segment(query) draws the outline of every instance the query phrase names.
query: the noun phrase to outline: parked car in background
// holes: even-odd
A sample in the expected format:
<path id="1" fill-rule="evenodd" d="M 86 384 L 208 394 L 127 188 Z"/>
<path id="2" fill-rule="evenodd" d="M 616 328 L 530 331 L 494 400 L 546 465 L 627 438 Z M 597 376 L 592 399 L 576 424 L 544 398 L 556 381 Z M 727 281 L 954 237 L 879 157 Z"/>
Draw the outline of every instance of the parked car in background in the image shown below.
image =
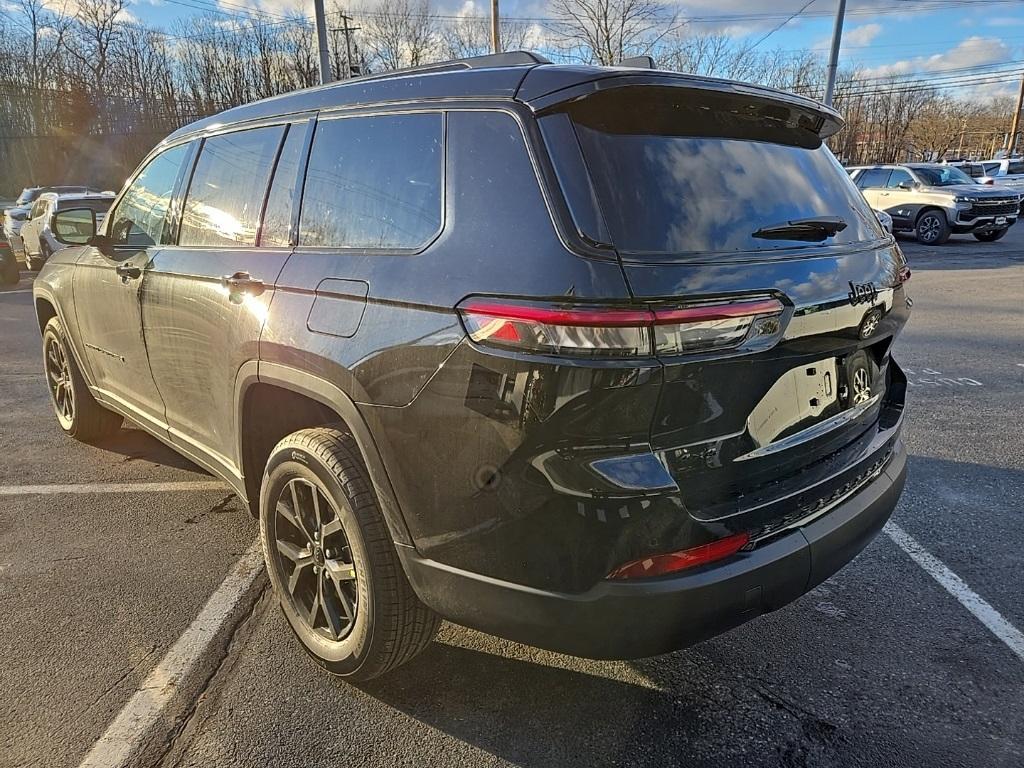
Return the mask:
<path id="1" fill-rule="evenodd" d="M 1014 157 L 987 161 L 982 161 L 986 174 L 992 177 L 996 184 L 1008 187 L 1020 192 L 1024 192 L 1024 158 Z"/>
<path id="2" fill-rule="evenodd" d="M 953 233 L 971 233 L 978 240 L 987 242 L 1000 239 L 1017 220 L 1020 207 L 1020 194 L 1005 187 L 980 185 L 958 168 L 945 164 L 911 163 L 853 167 L 848 169 L 852 179 L 873 208 L 884 211 L 892 217 L 894 230 L 914 232 L 919 242 L 930 245 L 944 244 Z"/>
<path id="3" fill-rule="evenodd" d="M 976 183 L 984 185 L 992 185 L 996 183 L 995 177 L 989 174 L 982 162 L 958 161 L 950 161 L 942 164 L 958 168 L 973 179 Z"/>
<path id="4" fill-rule="evenodd" d="M 23 189 L 13 206 L 4 211 L 3 229 L 11 248 L 17 257 L 24 260 L 25 256 L 23 244 L 20 234 L 21 228 L 30 216 L 32 204 L 44 193 L 98 193 L 102 191 L 85 186 L 51 186 L 49 187 L 32 187 Z"/>
<path id="5" fill-rule="evenodd" d="M 295 636 L 318 666 L 351 679 L 373 678 L 409 660 L 430 642 L 442 617 L 538 647 L 594 658 L 637 658 L 682 648 L 782 606 L 829 578 L 872 540 L 892 513 L 904 484 L 906 455 L 901 433 L 907 379 L 890 355 L 910 312 L 906 261 L 824 143 L 844 124 L 838 113 L 805 97 L 748 84 L 634 68 L 554 65 L 522 51 L 334 83 L 238 107 L 175 131 L 143 159 L 90 244 L 56 251 L 33 284 L 52 405 L 59 425 L 75 439 L 100 440 L 128 418 L 227 481 L 257 515 L 271 582 Z"/>
<path id="6" fill-rule="evenodd" d="M 115 196 L 112 192 L 95 194 L 83 193 L 60 194 L 49 192 L 40 195 L 32 206 L 29 220 L 24 223 L 20 231 L 27 267 L 32 270 L 38 270 L 53 253 L 73 241 L 65 239 L 68 233 L 59 233 L 54 231 L 53 224 L 57 213 L 74 209 L 91 212 L 94 228 L 100 225 Z M 79 221 L 81 227 L 86 228 L 90 225 L 84 218 Z M 68 223 L 72 220 L 65 216 L 63 220 Z"/>
<path id="7" fill-rule="evenodd" d="M 18 262 L 6 239 L 1 229 L 0 232 L 0 284 L 7 285 L 13 285 L 18 283 L 20 278 Z"/>

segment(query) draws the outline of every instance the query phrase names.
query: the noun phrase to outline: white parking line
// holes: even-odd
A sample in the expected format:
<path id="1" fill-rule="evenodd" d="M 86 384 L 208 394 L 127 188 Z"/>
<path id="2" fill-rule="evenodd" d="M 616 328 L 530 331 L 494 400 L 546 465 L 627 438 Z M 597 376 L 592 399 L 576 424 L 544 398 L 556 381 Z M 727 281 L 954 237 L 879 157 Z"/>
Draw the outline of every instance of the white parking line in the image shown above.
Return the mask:
<path id="1" fill-rule="evenodd" d="M 24 485 L 0 486 L 0 496 L 73 494 L 108 493 L 144 493 L 203 490 L 223 490 L 227 487 L 223 482 L 211 480 L 211 481 L 149 482 L 135 483 L 97 483 L 46 485 Z"/>
<path id="2" fill-rule="evenodd" d="M 236 606 L 252 586 L 263 567 L 262 548 L 257 540 L 239 559 L 195 619 L 148 676 L 90 751 L 81 764 L 81 768 L 111 768 L 124 765 L 144 741 L 152 727 L 160 720 L 163 709 L 172 701 L 182 680 L 200 661 Z"/>
<path id="3" fill-rule="evenodd" d="M 1019 658 L 1024 662 L 1024 634 L 1015 627 L 996 609 L 977 594 L 958 576 L 940 561 L 932 555 L 898 525 L 890 521 L 886 525 L 884 529 L 887 535 L 909 556 L 954 597 L 1014 653 Z"/>

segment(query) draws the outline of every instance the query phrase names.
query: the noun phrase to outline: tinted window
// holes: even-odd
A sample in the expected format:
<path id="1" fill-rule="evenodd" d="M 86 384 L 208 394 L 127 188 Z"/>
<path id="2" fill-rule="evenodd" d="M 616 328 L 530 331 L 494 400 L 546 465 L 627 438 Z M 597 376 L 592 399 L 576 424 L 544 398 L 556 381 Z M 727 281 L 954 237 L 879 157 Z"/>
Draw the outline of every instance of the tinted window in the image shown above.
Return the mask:
<path id="1" fill-rule="evenodd" d="M 112 199 L 81 199 L 79 200 L 63 200 L 58 202 L 58 211 L 62 211 L 80 209 L 88 209 L 98 213 L 106 212 L 110 207 Z"/>
<path id="2" fill-rule="evenodd" d="M 948 166 L 916 166 L 915 171 L 925 185 L 932 186 L 949 186 L 975 183 L 972 178 L 956 167 Z"/>
<path id="3" fill-rule="evenodd" d="M 1011 160 L 1008 163 L 1007 174 L 1024 174 L 1024 161 L 1020 160 Z"/>
<path id="4" fill-rule="evenodd" d="M 889 188 L 899 188 L 899 184 L 913 184 L 913 178 L 908 171 L 901 169 L 893 169 L 886 186 Z"/>
<path id="5" fill-rule="evenodd" d="M 290 126 L 274 172 L 274 176 L 268 200 L 260 237 L 260 246 L 286 246 L 291 244 L 291 233 L 295 192 L 301 181 L 299 174 L 307 128 L 304 123 Z"/>
<path id="6" fill-rule="evenodd" d="M 416 248 L 424 245 L 440 230 L 442 210 L 442 116 L 438 114 L 409 114 L 322 120 L 317 125 L 305 180 L 300 227 L 300 244 L 310 246 L 373 248 Z"/>
<path id="7" fill-rule="evenodd" d="M 986 163 L 982 166 L 986 175 L 990 175 L 994 174 L 998 171 L 1000 167 L 1000 163 Z"/>
<path id="8" fill-rule="evenodd" d="M 698 94 L 682 89 L 649 87 L 614 89 L 588 97 L 568 106 L 613 244 L 622 251 L 647 254 L 748 252 L 792 247 L 794 239 L 754 237 L 754 232 L 798 219 L 838 215 L 848 226 L 828 239 L 829 244 L 879 239 L 880 226 L 840 165 L 818 136 L 796 121 L 745 115 L 734 96 Z"/>
<path id="9" fill-rule="evenodd" d="M 885 168 L 863 170 L 857 178 L 856 183 L 857 187 L 861 189 L 886 187 L 892 170 Z"/>
<path id="10" fill-rule="evenodd" d="M 273 126 L 219 135 L 205 140 L 185 199 L 178 243 L 184 246 L 198 246 L 255 245 L 257 230 L 271 172 L 284 130 L 284 126 Z"/>
<path id="11" fill-rule="evenodd" d="M 112 223 L 108 231 L 115 243 L 142 247 L 166 242 L 164 229 L 168 210 L 178 173 L 188 151 L 188 145 L 183 144 L 167 150 L 152 159 L 132 183 L 120 201 L 112 218 Z"/>

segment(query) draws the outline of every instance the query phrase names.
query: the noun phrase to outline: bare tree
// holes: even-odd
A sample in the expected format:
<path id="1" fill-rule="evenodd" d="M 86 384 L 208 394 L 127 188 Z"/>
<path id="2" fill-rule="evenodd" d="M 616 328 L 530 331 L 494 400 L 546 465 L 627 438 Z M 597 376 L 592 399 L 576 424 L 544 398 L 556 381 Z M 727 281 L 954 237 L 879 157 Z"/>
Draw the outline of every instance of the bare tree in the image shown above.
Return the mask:
<path id="1" fill-rule="evenodd" d="M 359 16 L 362 32 L 361 38 L 371 66 L 377 69 L 392 70 L 410 66 L 417 66 L 437 59 L 441 46 L 438 17 L 431 4 L 431 0 L 390 0 L 374 8 L 367 8 L 360 11 Z"/>
<path id="2" fill-rule="evenodd" d="M 552 31 L 570 52 L 605 65 L 614 64 L 631 55 L 649 54 L 656 48 L 661 40 L 680 27 L 678 12 L 674 12 L 659 0 L 552 0 L 551 11 L 556 20 Z"/>

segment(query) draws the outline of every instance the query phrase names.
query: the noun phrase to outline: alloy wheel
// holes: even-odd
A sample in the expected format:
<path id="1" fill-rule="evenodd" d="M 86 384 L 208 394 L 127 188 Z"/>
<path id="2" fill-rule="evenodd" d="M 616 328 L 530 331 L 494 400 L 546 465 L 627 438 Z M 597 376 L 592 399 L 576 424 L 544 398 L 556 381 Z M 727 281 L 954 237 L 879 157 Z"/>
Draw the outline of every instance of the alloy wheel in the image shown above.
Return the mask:
<path id="1" fill-rule="evenodd" d="M 862 404 L 870 399 L 871 395 L 871 388 L 869 374 L 867 369 L 863 367 L 858 367 L 853 374 L 853 386 L 852 401 L 854 405 Z"/>
<path id="2" fill-rule="evenodd" d="M 938 239 L 941 228 L 941 223 L 935 215 L 927 215 L 918 223 L 918 235 L 922 241 L 928 243 L 933 242 Z"/>
<path id="3" fill-rule="evenodd" d="M 352 552 L 336 507 L 314 483 L 301 478 L 293 478 L 284 487 L 277 501 L 275 516 L 275 548 L 278 568 L 287 592 L 283 597 L 288 600 L 295 613 L 314 631 L 328 640 L 336 642 L 346 638 L 354 625 L 358 608 L 358 582 Z"/>
<path id="4" fill-rule="evenodd" d="M 60 339 L 55 336 L 50 336 L 47 340 L 45 354 L 45 362 L 50 394 L 57 414 L 62 424 L 66 427 L 73 423 L 75 412 L 74 396 L 71 372 L 68 358 Z"/>

